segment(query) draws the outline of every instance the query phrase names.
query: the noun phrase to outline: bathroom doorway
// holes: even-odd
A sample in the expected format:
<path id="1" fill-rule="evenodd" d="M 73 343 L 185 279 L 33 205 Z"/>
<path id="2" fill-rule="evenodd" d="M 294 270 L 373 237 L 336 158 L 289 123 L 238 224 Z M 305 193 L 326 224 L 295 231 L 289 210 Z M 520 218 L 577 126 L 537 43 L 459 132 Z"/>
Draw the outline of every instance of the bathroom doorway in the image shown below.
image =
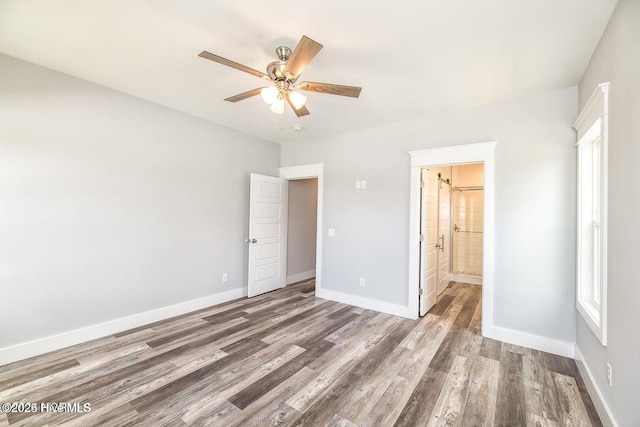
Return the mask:
<path id="1" fill-rule="evenodd" d="M 492 337 L 496 336 L 494 322 L 494 268 L 495 260 L 494 249 L 495 233 L 494 226 L 495 216 L 494 207 L 496 178 L 495 173 L 495 155 L 496 141 L 490 141 L 481 143 L 451 146 L 410 151 L 410 167 L 409 231 L 409 269 L 408 308 L 414 307 L 415 319 L 419 316 L 419 301 L 424 290 L 422 254 L 421 225 L 421 170 L 425 168 L 437 167 L 443 165 L 460 165 L 481 163 L 483 167 L 484 188 L 483 193 L 483 225 L 481 307 L 481 332 L 483 336 Z"/>
<path id="2" fill-rule="evenodd" d="M 420 237 L 420 283 L 419 314 L 423 317 L 450 285 L 459 282 L 476 285 L 482 285 L 484 202 L 484 167 L 482 163 L 425 167 L 421 169 Z"/>

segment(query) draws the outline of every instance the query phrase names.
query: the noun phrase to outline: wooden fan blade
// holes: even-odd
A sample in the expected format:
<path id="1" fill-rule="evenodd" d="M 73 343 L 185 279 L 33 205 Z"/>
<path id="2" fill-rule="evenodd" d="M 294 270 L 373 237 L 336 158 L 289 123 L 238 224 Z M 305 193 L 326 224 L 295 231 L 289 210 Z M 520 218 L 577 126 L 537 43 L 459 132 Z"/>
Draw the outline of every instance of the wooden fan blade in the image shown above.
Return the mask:
<path id="1" fill-rule="evenodd" d="M 295 113 L 297 117 L 300 117 L 305 116 L 310 114 L 309 110 L 303 105 L 300 109 L 296 109 L 294 105 L 291 101 L 289 97 L 289 96 L 288 92 L 285 96 L 285 97 L 288 103 L 292 109 Z"/>
<path id="2" fill-rule="evenodd" d="M 298 87 L 299 89 L 307 91 L 328 94 L 351 97 L 358 98 L 361 92 L 362 88 L 358 87 L 324 83 L 310 82 L 302 82 Z"/>
<path id="3" fill-rule="evenodd" d="M 294 108 L 294 112 L 296 113 L 297 117 L 300 117 L 309 115 L 310 113 L 306 106 L 302 106 L 299 110 L 295 110 Z"/>
<path id="4" fill-rule="evenodd" d="M 322 48 L 324 46 L 303 35 L 288 61 L 284 69 L 284 74 L 289 78 L 293 80 L 299 76 L 302 71 L 317 54 Z"/>
<path id="5" fill-rule="evenodd" d="M 269 76 L 266 74 L 251 68 L 227 59 L 203 50 L 198 56 L 230 67 L 267 80 L 270 80 Z"/>
<path id="6" fill-rule="evenodd" d="M 262 88 L 257 88 L 252 90 L 230 97 L 225 99 L 225 101 L 232 102 L 237 102 L 248 98 L 257 95 L 261 93 Z"/>

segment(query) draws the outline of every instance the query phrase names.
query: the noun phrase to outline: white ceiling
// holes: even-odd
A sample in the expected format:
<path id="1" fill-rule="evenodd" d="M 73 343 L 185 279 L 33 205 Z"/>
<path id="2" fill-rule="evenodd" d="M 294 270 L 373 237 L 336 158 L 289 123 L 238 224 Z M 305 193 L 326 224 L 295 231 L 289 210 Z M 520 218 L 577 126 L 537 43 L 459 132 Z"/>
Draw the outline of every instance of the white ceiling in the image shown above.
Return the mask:
<path id="1" fill-rule="evenodd" d="M 336 134 L 421 115 L 441 109 L 464 108 L 507 100 L 538 92 L 558 89 L 577 84 L 618 0 L 450 0 L 380 1 L 312 0 L 301 2 L 242 0 L 0 0 L 0 52 L 276 142 L 300 139 L 321 139 Z M 263 80 L 198 57 L 199 51 L 206 50 L 264 72 L 267 63 L 276 60 L 275 48 L 283 44 L 294 48 L 303 33 L 325 46 L 302 74 L 300 81 L 307 80 L 364 87 L 359 99 L 308 93 L 307 106 L 312 115 L 297 119 L 288 106 L 283 115 L 273 114 L 259 96 L 233 104 L 222 99 L 263 85 Z M 300 133 L 290 129 L 293 123 L 305 127 Z"/>

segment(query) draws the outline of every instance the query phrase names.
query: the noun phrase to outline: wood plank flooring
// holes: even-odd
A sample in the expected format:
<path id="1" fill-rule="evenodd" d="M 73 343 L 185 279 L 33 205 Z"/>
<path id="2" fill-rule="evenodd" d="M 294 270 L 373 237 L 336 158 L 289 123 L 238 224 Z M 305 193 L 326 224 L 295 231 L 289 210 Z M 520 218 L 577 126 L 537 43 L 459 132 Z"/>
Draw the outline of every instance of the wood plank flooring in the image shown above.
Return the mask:
<path id="1" fill-rule="evenodd" d="M 0 367 L 0 402 L 36 402 L 36 413 L 0 412 L 0 426 L 91 426 L 95 425 L 118 426 L 395 426 L 602 426 L 573 360 L 480 337 L 481 287 L 452 282 L 440 298 L 440 302 L 422 319 L 414 321 L 316 298 L 312 280 L 254 298 L 237 300 Z M 40 403 L 90 404 L 90 412 L 66 411 L 41 410 Z"/>

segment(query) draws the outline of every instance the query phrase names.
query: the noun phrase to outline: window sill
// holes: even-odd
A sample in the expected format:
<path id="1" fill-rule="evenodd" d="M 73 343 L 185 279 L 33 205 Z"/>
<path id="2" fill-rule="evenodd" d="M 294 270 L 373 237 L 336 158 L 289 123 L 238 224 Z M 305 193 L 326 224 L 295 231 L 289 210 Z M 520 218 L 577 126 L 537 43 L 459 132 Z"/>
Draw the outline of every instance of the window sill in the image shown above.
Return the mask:
<path id="1" fill-rule="evenodd" d="M 600 307 L 594 303 L 591 302 L 579 301 L 577 305 L 577 309 L 580 314 L 591 330 L 603 346 L 606 346 L 606 332 L 600 320 L 601 318 Z"/>

